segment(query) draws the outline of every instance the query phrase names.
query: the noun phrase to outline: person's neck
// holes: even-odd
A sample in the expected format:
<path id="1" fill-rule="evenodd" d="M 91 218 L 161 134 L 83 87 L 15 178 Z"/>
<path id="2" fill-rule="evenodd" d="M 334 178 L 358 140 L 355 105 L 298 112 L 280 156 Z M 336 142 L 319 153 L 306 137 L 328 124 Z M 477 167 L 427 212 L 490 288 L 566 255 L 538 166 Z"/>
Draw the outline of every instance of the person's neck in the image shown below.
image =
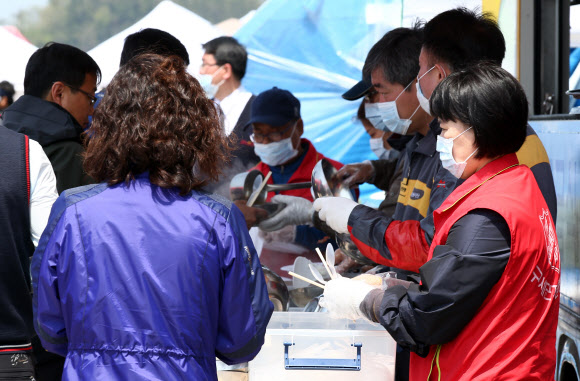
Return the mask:
<path id="1" fill-rule="evenodd" d="M 433 118 L 429 115 L 425 113 L 421 113 L 420 117 L 412 123 L 417 123 L 417 126 L 420 126 L 415 131 L 419 133 L 423 136 L 425 136 L 429 133 L 430 129 L 430 122 L 431 122 Z"/>
<path id="2" fill-rule="evenodd" d="M 501 156 L 497 156 L 489 159 L 489 157 L 477 158 L 473 157 L 468 160 L 464 171 L 461 177 L 462 179 L 466 179 L 480 170 L 488 164 Z"/>
<path id="3" fill-rule="evenodd" d="M 241 86 L 241 82 L 236 80 L 232 78 L 226 80 L 219 88 L 214 98 L 221 102 L 224 99 L 231 94 L 237 89 Z"/>

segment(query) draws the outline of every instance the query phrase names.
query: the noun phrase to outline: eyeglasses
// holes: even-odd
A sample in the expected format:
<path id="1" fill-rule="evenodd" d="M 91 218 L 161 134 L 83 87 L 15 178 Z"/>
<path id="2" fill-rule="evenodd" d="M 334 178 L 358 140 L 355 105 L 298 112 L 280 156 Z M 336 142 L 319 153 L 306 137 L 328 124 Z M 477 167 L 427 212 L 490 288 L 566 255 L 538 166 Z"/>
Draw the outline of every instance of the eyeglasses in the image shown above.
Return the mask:
<path id="1" fill-rule="evenodd" d="M 65 84 L 66 86 L 75 91 L 78 91 L 85 95 L 89 100 L 91 105 L 93 105 L 96 103 L 97 99 L 96 97 L 91 95 L 85 91 L 79 88 L 71 86 L 67 84 Z"/>
<path id="2" fill-rule="evenodd" d="M 297 121 L 293 122 L 295 123 L 290 122 L 288 126 L 280 131 L 275 131 L 268 134 L 253 133 L 250 137 L 251 141 L 257 143 L 263 143 L 267 137 L 269 142 L 276 142 L 280 141 L 289 129 L 296 127 Z"/>
<path id="3" fill-rule="evenodd" d="M 212 64 L 208 63 L 202 63 L 200 66 L 201 68 L 215 66 L 220 66 L 219 64 L 215 63 Z"/>

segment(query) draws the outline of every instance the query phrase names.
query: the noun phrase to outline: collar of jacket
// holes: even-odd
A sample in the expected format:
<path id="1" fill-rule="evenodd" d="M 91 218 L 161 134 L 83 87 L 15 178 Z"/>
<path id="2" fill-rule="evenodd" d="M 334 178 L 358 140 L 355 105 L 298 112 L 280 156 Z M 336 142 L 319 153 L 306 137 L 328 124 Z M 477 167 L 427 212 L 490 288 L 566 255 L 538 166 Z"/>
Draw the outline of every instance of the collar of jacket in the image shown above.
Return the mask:
<path id="1" fill-rule="evenodd" d="M 471 193 L 486 182 L 503 172 L 520 164 L 519 163 L 516 154 L 512 153 L 513 154 L 508 154 L 494 160 L 486 165 L 468 178 L 452 193 L 448 197 L 443 203 L 439 209 L 445 211 L 449 209 L 462 199 Z"/>
<path id="2" fill-rule="evenodd" d="M 80 142 L 80 138 L 83 131 L 82 127 L 69 112 L 56 103 L 44 100 L 35 96 L 23 95 L 15 102 L 3 111 L 2 122 L 4 126 L 14 131 L 27 135 L 32 139 L 44 146 L 63 140 L 74 140 Z"/>
<path id="3" fill-rule="evenodd" d="M 417 132 L 413 137 L 413 139 L 408 143 L 409 151 L 408 149 L 409 154 L 414 153 L 418 153 L 426 156 L 433 157 L 436 152 L 436 137 L 440 132 L 441 128 L 440 127 L 437 119 L 435 119 L 429 124 L 430 128 L 428 133 L 424 136 Z"/>

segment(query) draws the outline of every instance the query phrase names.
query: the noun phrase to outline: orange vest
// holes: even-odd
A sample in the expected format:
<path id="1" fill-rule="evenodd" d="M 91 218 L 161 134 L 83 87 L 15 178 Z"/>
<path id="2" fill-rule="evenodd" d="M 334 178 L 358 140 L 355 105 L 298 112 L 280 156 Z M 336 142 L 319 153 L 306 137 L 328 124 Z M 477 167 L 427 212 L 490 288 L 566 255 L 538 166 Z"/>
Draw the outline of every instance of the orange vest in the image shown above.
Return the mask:
<path id="1" fill-rule="evenodd" d="M 435 234 L 428 259 L 432 258 L 435 246 L 445 244 L 450 229 L 458 220 L 472 210 L 480 208 L 490 209 L 498 213 L 507 221 L 511 234 L 511 251 L 509 260 L 502 276 L 492 289 L 475 316 L 455 339 L 448 343 L 432 347 L 426 359 L 412 353 L 410 369 L 410 380 L 553 380 L 556 363 L 556 330 L 558 319 L 560 271 L 560 259 L 555 227 L 545 201 L 529 168 L 519 164 L 515 153 L 495 160 L 470 177 L 454 191 L 434 214 Z"/>

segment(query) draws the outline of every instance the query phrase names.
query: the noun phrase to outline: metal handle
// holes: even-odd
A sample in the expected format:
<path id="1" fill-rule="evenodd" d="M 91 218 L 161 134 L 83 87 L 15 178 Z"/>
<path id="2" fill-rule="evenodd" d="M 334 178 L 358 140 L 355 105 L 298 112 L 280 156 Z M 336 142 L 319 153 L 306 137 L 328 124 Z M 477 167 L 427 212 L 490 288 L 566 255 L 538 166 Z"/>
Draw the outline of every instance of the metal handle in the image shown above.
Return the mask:
<path id="1" fill-rule="evenodd" d="M 362 343 L 355 343 L 350 345 L 357 348 L 357 354 L 356 359 L 326 359 L 304 358 L 289 358 L 289 347 L 295 344 L 294 343 L 284 342 L 285 350 L 284 348 L 285 369 L 290 370 L 333 370 L 356 371 L 360 371 L 361 367 L 361 351 Z"/>
<path id="2" fill-rule="evenodd" d="M 302 182 L 298 183 L 278 184 L 268 184 L 264 187 L 268 192 L 273 191 L 283 191 L 287 190 L 304 189 L 309 188 L 313 185 L 312 184 L 311 182 Z"/>

